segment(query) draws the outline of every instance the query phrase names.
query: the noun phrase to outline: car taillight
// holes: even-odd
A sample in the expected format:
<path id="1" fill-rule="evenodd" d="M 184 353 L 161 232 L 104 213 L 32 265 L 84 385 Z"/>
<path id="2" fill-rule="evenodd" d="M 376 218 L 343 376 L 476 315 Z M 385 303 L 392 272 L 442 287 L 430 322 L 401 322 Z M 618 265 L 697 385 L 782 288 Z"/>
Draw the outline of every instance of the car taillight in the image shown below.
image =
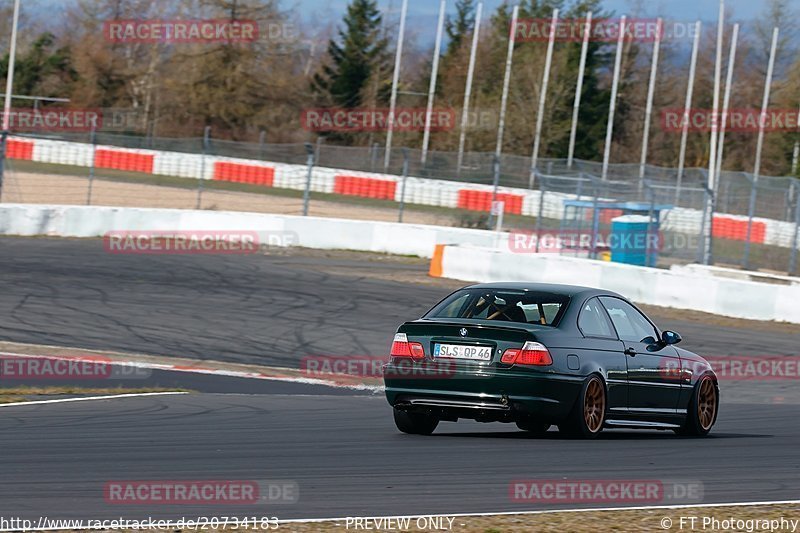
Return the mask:
<path id="1" fill-rule="evenodd" d="M 537 342 L 527 341 L 520 350 L 514 348 L 505 350 L 501 358 L 501 362 L 507 364 L 538 366 L 547 366 L 552 364 L 552 358 L 549 352 L 545 346 Z"/>
<path id="2" fill-rule="evenodd" d="M 405 333 L 397 333 L 394 338 L 391 349 L 391 357 L 409 357 L 413 359 L 424 359 L 424 350 L 422 344 L 417 342 L 409 342 Z"/>

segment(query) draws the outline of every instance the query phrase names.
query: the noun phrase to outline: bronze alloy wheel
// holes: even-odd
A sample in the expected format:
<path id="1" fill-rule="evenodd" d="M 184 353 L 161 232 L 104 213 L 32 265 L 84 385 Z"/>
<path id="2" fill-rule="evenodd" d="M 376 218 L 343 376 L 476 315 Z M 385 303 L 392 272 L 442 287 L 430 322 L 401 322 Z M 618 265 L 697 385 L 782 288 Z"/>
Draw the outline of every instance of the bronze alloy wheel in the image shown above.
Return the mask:
<path id="1" fill-rule="evenodd" d="M 698 420 L 701 427 L 704 431 L 709 430 L 713 424 L 716 417 L 717 405 L 717 394 L 712 378 L 704 378 L 701 383 L 698 394 L 698 400 L 697 404 L 698 414 Z"/>
<path id="2" fill-rule="evenodd" d="M 596 433 L 601 430 L 604 422 L 605 410 L 606 405 L 605 392 L 602 382 L 597 378 L 593 378 L 588 384 L 585 395 L 584 402 L 584 419 L 588 430 L 592 433 Z"/>

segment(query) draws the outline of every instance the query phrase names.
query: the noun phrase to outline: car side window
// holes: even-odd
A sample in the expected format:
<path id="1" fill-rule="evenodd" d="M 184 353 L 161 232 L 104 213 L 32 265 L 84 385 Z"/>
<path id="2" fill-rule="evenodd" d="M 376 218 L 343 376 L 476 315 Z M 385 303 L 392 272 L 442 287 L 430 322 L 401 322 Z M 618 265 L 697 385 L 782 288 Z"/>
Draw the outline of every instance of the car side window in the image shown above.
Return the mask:
<path id="1" fill-rule="evenodd" d="M 592 298 L 585 302 L 579 314 L 578 322 L 578 326 L 584 336 L 600 337 L 617 338 L 610 323 L 597 298 Z"/>
<path id="2" fill-rule="evenodd" d="M 611 297 L 600 297 L 601 300 L 613 324 L 620 339 L 624 341 L 637 342 L 641 342 L 648 337 L 658 338 L 657 332 L 653 326 L 645 316 L 638 310 L 626 302 L 620 299 Z"/>
<path id="3" fill-rule="evenodd" d="M 465 305 L 472 295 L 468 293 L 464 293 L 464 294 L 455 299 L 442 309 L 439 316 L 447 318 L 454 318 L 459 317 Z"/>

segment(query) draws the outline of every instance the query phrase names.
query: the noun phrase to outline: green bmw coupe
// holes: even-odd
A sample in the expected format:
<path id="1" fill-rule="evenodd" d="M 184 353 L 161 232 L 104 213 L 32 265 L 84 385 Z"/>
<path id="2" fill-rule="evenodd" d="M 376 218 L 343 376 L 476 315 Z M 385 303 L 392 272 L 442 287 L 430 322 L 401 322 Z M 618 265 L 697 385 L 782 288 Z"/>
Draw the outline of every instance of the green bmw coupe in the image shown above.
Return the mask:
<path id="1" fill-rule="evenodd" d="M 456 421 L 461 418 L 487 422 L 513 422 L 522 430 L 543 434 L 554 424 L 567 435 L 594 438 L 605 428 L 635 428 L 668 429 L 682 435 L 706 436 L 716 421 L 719 405 L 718 379 L 709 363 L 700 356 L 675 346 L 682 338 L 673 331 L 662 331 L 637 307 L 617 293 L 577 286 L 524 283 L 494 283 L 468 286 L 450 294 L 419 319 L 401 324 L 392 342 L 390 362 L 384 368 L 386 397 L 393 408 L 396 427 L 404 433 L 431 434 L 441 421 Z"/>

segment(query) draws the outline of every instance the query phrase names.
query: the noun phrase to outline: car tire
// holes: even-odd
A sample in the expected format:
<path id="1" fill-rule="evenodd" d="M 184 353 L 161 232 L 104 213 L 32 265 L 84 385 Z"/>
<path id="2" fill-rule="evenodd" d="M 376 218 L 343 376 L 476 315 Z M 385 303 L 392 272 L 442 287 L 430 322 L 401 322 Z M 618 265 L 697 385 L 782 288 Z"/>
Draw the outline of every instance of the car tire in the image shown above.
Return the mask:
<path id="1" fill-rule="evenodd" d="M 591 375 L 583 384 L 577 399 L 568 417 L 563 423 L 558 425 L 559 431 L 568 436 L 587 439 L 596 438 L 602 431 L 606 417 L 607 401 L 606 387 L 602 379 L 597 375 Z"/>
<path id="2" fill-rule="evenodd" d="M 519 429 L 527 432 L 533 435 L 542 436 L 547 433 L 551 425 L 550 423 L 540 421 L 533 419 L 522 419 L 516 421 L 516 424 Z"/>
<path id="3" fill-rule="evenodd" d="M 687 416 L 685 421 L 681 427 L 675 430 L 676 433 L 683 436 L 704 436 L 708 435 L 716 420 L 719 408 L 719 391 L 715 381 L 710 375 L 705 375 L 700 378 L 693 390 L 687 411 Z"/>
<path id="4" fill-rule="evenodd" d="M 428 435 L 432 434 L 438 425 L 439 419 L 432 415 L 424 413 L 414 413 L 401 410 L 394 408 L 394 419 L 397 429 L 407 434 Z"/>

